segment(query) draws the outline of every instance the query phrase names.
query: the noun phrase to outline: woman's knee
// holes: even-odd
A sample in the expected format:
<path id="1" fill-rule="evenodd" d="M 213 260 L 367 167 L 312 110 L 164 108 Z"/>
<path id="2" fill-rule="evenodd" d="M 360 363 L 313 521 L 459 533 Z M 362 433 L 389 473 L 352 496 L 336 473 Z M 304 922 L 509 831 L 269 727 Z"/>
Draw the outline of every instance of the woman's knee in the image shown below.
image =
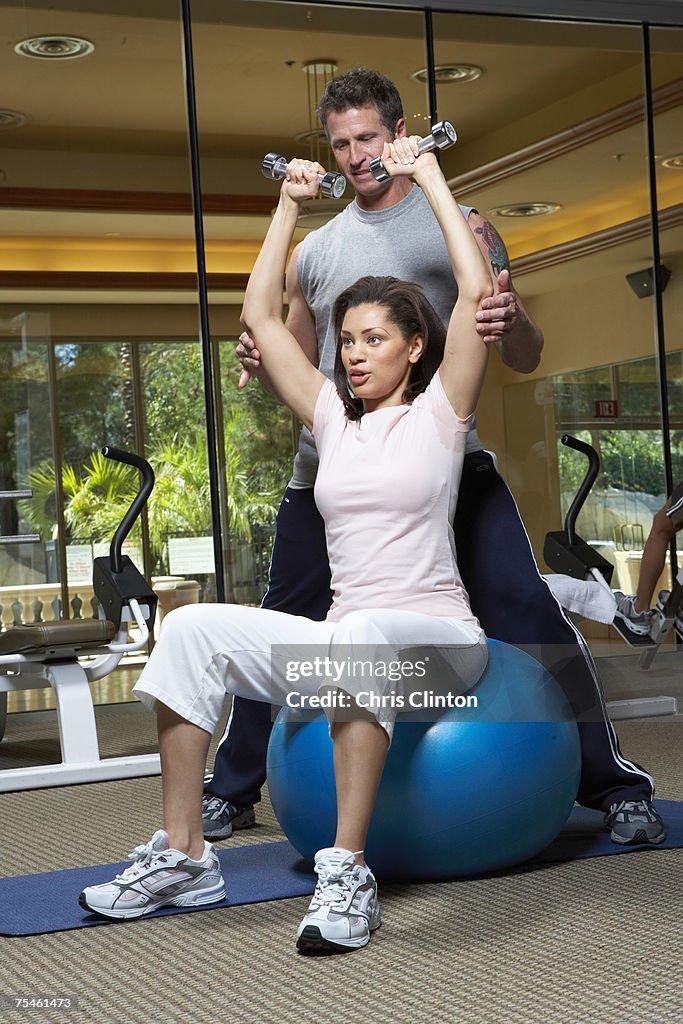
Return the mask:
<path id="1" fill-rule="evenodd" d="M 179 607 L 169 612 L 164 618 L 154 652 L 158 649 L 178 667 L 186 662 L 188 657 L 202 663 L 216 651 L 223 648 L 230 633 L 230 621 L 229 606 L 210 604 L 198 604 Z"/>
<path id="2" fill-rule="evenodd" d="M 191 605 L 185 605 L 172 610 L 165 614 L 160 627 L 160 635 L 178 631 L 182 632 L 196 628 L 197 622 L 202 620 L 206 614 L 207 605 L 196 604 Z"/>
<path id="3" fill-rule="evenodd" d="M 160 636 L 172 632 L 177 636 L 188 637 L 194 634 L 221 634 L 227 629 L 240 627 L 252 621 L 251 616 L 261 610 L 254 608 L 230 604 L 205 603 L 181 606 L 166 614 L 161 625 Z"/>

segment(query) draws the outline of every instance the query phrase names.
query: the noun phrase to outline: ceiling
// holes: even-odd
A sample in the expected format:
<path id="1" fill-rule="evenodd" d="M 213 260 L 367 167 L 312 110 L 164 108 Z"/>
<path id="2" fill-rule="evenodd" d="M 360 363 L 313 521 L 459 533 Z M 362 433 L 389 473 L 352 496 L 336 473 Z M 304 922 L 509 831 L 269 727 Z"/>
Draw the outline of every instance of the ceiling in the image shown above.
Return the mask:
<path id="1" fill-rule="evenodd" d="M 1 131 L 0 185 L 9 188 L 189 192 L 180 28 L 175 5 L 159 2 L 72 2 L 0 4 L 0 103 L 26 116 L 25 125 Z M 426 88 L 409 76 L 425 64 L 422 14 L 250 0 L 193 0 L 193 39 L 204 190 L 213 194 L 276 195 L 276 186 L 261 177 L 258 166 L 265 150 L 295 153 L 294 136 L 312 126 L 305 62 L 333 59 L 341 71 L 360 64 L 378 67 L 399 84 L 410 128 L 423 132 L 427 114 Z M 438 114 L 455 122 L 460 142 L 444 156 L 444 168 L 451 181 L 564 132 L 570 137 L 577 127 L 643 96 L 640 31 L 633 27 L 576 24 L 441 13 L 434 18 L 436 64 L 469 63 L 484 69 L 477 82 L 439 86 Z M 493 217 L 515 259 L 647 215 L 649 200 L 643 121 L 615 122 L 592 140 L 524 167 L 515 166 L 497 182 L 479 187 L 475 175 L 462 199 L 486 211 L 507 203 L 546 201 L 562 206 L 554 216 L 510 220 Z M 70 208 L 2 209 L 3 269 L 90 269 L 102 267 L 193 269 L 193 227 L 191 215 L 114 211 L 87 212 L 76 203 Z M 248 270 L 267 225 L 265 216 L 207 216 L 208 269 L 227 273 Z M 80 60 L 47 62 L 17 56 L 14 44 L 33 35 L 77 35 L 93 41 L 96 52 Z M 683 75 L 683 29 L 651 31 L 653 83 L 660 90 Z M 683 109 L 675 99 L 655 117 L 655 149 L 662 158 L 683 151 Z M 683 204 L 683 171 L 659 168 L 658 183 L 660 208 Z M 629 258 L 636 262 L 648 252 L 647 240 Z M 580 259 L 573 259 L 571 273 L 580 280 Z M 673 231 L 666 244 L 678 246 L 678 233 Z M 532 273 L 523 289 L 534 288 Z"/>

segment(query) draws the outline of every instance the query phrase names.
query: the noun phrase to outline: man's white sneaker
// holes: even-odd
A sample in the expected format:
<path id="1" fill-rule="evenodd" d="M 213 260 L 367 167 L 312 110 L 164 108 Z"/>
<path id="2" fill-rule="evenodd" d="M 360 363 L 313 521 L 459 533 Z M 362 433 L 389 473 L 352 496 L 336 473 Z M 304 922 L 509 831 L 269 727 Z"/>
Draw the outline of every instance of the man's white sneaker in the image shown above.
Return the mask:
<path id="1" fill-rule="evenodd" d="M 165 831 L 159 829 L 147 844 L 138 847 L 127 857 L 134 863 L 110 882 L 85 888 L 80 895 L 79 903 L 82 908 L 107 918 L 128 919 L 144 916 L 164 906 L 199 906 L 216 902 L 225 898 L 225 888 L 218 858 L 212 846 L 205 842 L 204 855 L 201 860 L 193 860 L 183 853 L 168 846 L 168 837 Z"/>
<path id="2" fill-rule="evenodd" d="M 308 910 L 297 931 L 297 948 L 304 953 L 344 952 L 364 947 L 369 941 L 371 932 L 381 925 L 381 914 L 377 894 L 377 882 L 368 867 L 356 865 L 354 853 L 341 848 L 324 848 L 315 855 L 315 870 L 318 875 L 318 882 Z"/>

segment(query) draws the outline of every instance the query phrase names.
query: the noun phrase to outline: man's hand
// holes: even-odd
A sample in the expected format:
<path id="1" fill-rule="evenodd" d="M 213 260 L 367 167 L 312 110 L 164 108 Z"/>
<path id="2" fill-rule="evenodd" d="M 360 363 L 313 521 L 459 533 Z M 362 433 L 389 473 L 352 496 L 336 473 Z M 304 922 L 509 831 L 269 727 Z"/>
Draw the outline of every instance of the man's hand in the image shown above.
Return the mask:
<path id="1" fill-rule="evenodd" d="M 520 309 L 516 293 L 511 290 L 511 279 L 509 270 L 503 268 L 497 276 L 495 287 L 497 292 L 492 296 L 483 300 L 476 314 L 476 331 L 485 343 L 503 342 L 505 335 L 513 331 L 520 323 L 521 319 L 526 319 Z"/>
<path id="2" fill-rule="evenodd" d="M 260 368 L 260 354 L 256 348 L 253 340 L 245 331 L 240 335 L 236 349 L 236 354 L 242 366 L 242 372 L 239 379 L 238 388 L 245 388 L 252 376 L 256 376 Z"/>

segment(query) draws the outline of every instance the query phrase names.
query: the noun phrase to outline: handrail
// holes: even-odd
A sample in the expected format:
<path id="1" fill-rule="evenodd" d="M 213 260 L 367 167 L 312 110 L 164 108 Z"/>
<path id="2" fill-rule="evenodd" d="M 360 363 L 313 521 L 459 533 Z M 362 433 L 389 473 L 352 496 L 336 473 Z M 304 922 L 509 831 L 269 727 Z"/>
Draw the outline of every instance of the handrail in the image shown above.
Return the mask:
<path id="1" fill-rule="evenodd" d="M 589 459 L 589 467 L 566 514 L 564 526 L 568 544 L 572 545 L 576 543 L 575 526 L 576 520 L 598 475 L 600 468 L 600 460 L 597 452 L 593 446 L 569 434 L 564 434 L 561 438 L 561 444 L 583 453 Z"/>
<path id="2" fill-rule="evenodd" d="M 104 457 L 117 462 L 133 466 L 142 473 L 142 481 L 139 491 L 128 509 L 115 533 L 110 546 L 110 552 L 111 568 L 114 573 L 121 573 L 123 569 L 122 562 L 122 546 L 152 491 L 155 479 L 152 467 L 145 459 L 135 453 L 131 453 L 111 446 L 106 446 L 101 450 Z"/>
<path id="3" fill-rule="evenodd" d="M 138 640 L 130 642 L 120 643 L 113 641 L 108 644 L 109 651 L 116 653 L 123 653 L 137 651 L 145 647 L 149 638 L 149 630 L 138 601 L 134 598 L 129 598 L 129 606 L 135 621 L 140 630 L 140 636 Z"/>

